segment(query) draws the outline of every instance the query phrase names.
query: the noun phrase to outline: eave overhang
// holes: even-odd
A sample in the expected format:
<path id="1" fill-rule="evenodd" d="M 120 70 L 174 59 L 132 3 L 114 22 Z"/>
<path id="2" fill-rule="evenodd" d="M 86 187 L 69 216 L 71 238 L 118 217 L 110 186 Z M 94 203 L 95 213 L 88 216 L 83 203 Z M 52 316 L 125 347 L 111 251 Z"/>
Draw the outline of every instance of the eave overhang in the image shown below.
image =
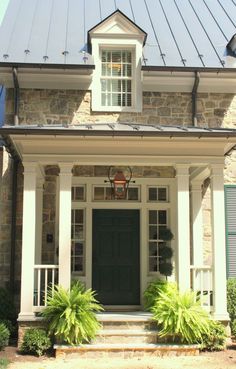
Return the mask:
<path id="1" fill-rule="evenodd" d="M 138 157 L 139 159 L 158 158 L 174 160 L 174 158 L 181 158 L 188 161 L 194 158 L 193 162 L 205 163 L 209 158 L 223 160 L 223 156 L 236 145 L 236 130 L 224 129 L 216 129 L 214 130 L 197 128 L 149 126 L 145 125 L 114 124 L 102 125 L 88 125 L 72 128 L 59 127 L 55 128 L 37 127 L 4 127 L 0 129 L 0 134 L 10 152 L 18 156 L 22 160 L 37 160 L 41 162 L 53 161 L 66 159 L 79 162 L 81 157 L 87 157 L 96 156 L 98 161 L 100 157 L 107 160 L 112 157 L 116 157 L 128 161 L 132 158 Z"/>

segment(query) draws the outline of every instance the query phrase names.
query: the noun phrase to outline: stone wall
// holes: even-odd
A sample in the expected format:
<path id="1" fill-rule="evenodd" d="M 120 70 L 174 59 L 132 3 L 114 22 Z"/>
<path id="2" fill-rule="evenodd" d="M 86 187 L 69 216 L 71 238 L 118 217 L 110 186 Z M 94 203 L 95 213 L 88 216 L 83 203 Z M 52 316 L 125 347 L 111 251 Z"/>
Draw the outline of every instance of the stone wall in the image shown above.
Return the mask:
<path id="1" fill-rule="evenodd" d="M 11 175 L 12 163 L 5 149 L 1 154 L 2 161 L 1 164 L 1 189 L 0 208 L 0 212 L 1 216 L 0 221 L 1 221 L 0 226 L 0 287 L 7 287 L 8 285 L 10 274 L 10 253 L 11 231 L 11 187 L 12 179 Z"/>
<path id="2" fill-rule="evenodd" d="M 91 111 L 91 91 L 61 90 L 42 90 L 20 89 L 20 104 L 19 121 L 21 125 L 30 125 L 35 124 L 50 125 L 65 124 L 74 125 L 82 123 L 111 122 L 129 122 L 150 124 L 179 125 L 187 126 L 192 124 L 191 109 L 191 93 L 175 93 L 143 92 L 143 111 L 139 113 L 95 113 Z M 2 155 L 2 169 L 0 164 L 2 186 L 0 194 L 0 211 L 1 215 L 0 228 L 0 286 L 6 286 L 9 280 L 11 227 L 10 223 L 11 215 L 11 161 L 5 151 Z M 236 128 L 236 97 L 232 94 L 199 93 L 197 101 L 197 115 L 199 127 L 219 127 L 223 126 Z M 53 263 L 55 252 L 55 215 L 57 167 L 45 167 L 45 181 L 43 215 L 43 243 L 42 262 L 47 263 Z M 22 211 L 23 169 L 21 164 L 18 169 L 17 225 L 16 230 L 16 285 L 20 286 L 20 272 L 22 225 Z M 210 191 L 209 182 L 206 182 L 203 190 L 204 244 L 204 259 L 207 264 L 211 262 L 211 236 L 210 213 Z M 133 167 L 134 177 L 174 177 L 175 174 L 173 168 L 151 167 Z M 229 184 L 236 183 L 236 151 L 232 151 L 226 158 L 225 177 L 225 183 Z M 107 167 L 84 167 L 74 167 L 74 176 L 107 176 Z M 6 124 L 13 125 L 13 89 L 8 89 L 6 97 Z M 47 243 L 47 234 L 53 234 L 53 243 Z"/>
<path id="3" fill-rule="evenodd" d="M 84 123 L 109 122 L 127 122 L 151 124 L 174 125 L 181 125 L 188 126 L 192 125 L 192 119 L 191 114 L 192 108 L 191 93 L 172 93 L 150 92 L 143 92 L 143 109 L 141 113 L 100 113 L 91 111 L 91 91 L 61 90 L 20 89 L 20 96 L 19 119 L 20 124 L 29 125 L 35 124 L 50 125 L 66 124 L 73 125 Z M 208 127 L 218 127 L 223 126 L 232 127 L 236 127 L 236 97 L 232 94 L 199 93 L 197 101 L 198 121 L 199 126 Z M 6 99 L 6 123 L 12 125 L 13 123 L 13 90 L 8 88 Z"/>

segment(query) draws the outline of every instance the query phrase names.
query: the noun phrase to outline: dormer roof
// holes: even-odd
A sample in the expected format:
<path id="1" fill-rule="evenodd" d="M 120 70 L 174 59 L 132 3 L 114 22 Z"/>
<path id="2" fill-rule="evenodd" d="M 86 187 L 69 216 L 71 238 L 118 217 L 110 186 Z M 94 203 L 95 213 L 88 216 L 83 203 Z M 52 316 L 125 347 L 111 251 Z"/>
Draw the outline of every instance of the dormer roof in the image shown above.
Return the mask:
<path id="1" fill-rule="evenodd" d="M 120 37 L 131 38 L 129 37 L 135 38 L 139 38 L 142 42 L 144 47 L 147 37 L 147 33 L 141 28 L 122 12 L 118 9 L 96 25 L 88 31 L 89 41 L 93 37 L 103 37 L 103 36 L 111 38 Z"/>

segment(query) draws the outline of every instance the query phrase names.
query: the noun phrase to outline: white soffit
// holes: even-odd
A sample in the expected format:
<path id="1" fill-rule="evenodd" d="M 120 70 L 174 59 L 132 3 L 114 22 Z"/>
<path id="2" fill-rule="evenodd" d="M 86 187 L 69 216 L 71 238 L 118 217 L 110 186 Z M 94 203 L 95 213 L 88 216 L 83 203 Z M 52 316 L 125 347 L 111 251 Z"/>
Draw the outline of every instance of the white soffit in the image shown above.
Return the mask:
<path id="1" fill-rule="evenodd" d="M 63 155 L 64 157 L 68 156 L 93 155 L 97 156 L 101 155 L 114 156 L 140 156 L 147 157 L 152 156 L 159 157 L 185 157 L 187 161 L 191 161 L 191 157 L 197 158 L 204 157 L 204 162 L 208 161 L 208 157 L 214 158 L 223 158 L 223 156 L 235 143 L 235 138 L 210 138 L 204 137 L 200 138 L 196 137 L 142 137 L 138 136 L 134 137 L 121 137 L 115 136 L 103 137 L 73 136 L 39 135 L 35 136 L 31 135 L 10 135 L 14 145 L 21 158 L 28 156 L 29 158 L 33 155 L 40 157 L 54 156 Z"/>

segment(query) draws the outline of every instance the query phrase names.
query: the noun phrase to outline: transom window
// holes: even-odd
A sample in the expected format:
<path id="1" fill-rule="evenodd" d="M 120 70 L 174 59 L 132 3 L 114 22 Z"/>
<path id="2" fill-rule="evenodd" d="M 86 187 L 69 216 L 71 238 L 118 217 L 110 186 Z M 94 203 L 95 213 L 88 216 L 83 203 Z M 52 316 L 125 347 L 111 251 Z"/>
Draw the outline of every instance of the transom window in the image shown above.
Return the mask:
<path id="1" fill-rule="evenodd" d="M 93 200 L 96 201 L 108 201 L 106 200 L 115 201 L 121 201 L 116 199 L 115 199 L 112 193 L 112 191 L 111 187 L 101 186 L 94 186 L 93 189 Z M 126 197 L 127 198 L 122 200 L 135 201 L 140 201 L 140 187 L 129 187 L 127 190 Z"/>
<path id="2" fill-rule="evenodd" d="M 125 50 L 102 50 L 101 60 L 102 62 L 101 85 L 101 105 L 105 107 L 132 107 L 132 52 Z"/>

